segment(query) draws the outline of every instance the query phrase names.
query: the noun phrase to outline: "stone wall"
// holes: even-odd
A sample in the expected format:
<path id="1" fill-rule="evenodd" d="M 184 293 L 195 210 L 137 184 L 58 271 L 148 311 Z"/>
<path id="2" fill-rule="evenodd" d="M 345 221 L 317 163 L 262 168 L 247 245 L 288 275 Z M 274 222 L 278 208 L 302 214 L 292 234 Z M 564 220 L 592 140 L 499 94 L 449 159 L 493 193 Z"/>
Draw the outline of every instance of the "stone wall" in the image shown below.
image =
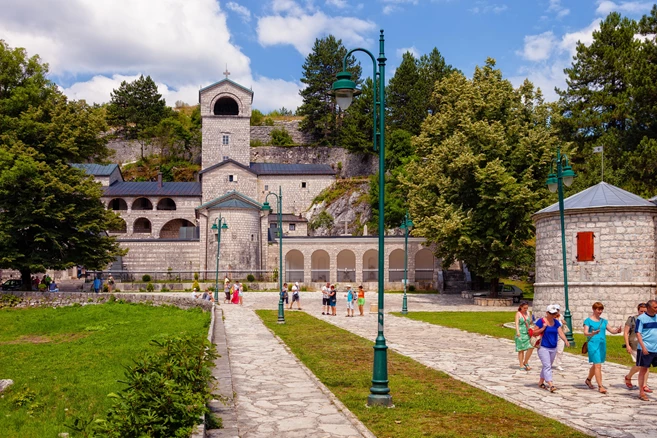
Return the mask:
<path id="1" fill-rule="evenodd" d="M 123 164 L 133 162 L 141 158 L 142 153 L 141 150 L 141 146 L 139 142 L 135 140 L 113 139 L 108 141 L 107 148 L 115 152 L 113 156 L 109 158 L 113 163 Z M 152 145 L 146 145 L 144 148 L 144 156 L 146 156 L 159 153 L 159 148 Z"/>
<path id="2" fill-rule="evenodd" d="M 261 175 L 257 181 L 257 199 L 260 204 L 264 203 L 265 198 L 270 191 L 278 194 L 278 187 L 282 187 L 283 205 L 283 213 L 297 215 L 306 211 L 312 205 L 312 201 L 326 188 L 330 186 L 335 180 L 334 175 Z M 273 207 L 273 213 L 276 213 L 275 206 L 275 198 L 271 195 L 268 200 Z"/>
<path id="3" fill-rule="evenodd" d="M 198 256 L 199 244 L 198 240 L 183 241 L 181 240 L 131 240 L 129 241 L 119 241 L 122 248 L 129 248 L 128 254 L 122 258 L 123 270 L 128 270 L 132 272 L 145 273 L 151 273 L 157 271 L 167 271 L 168 267 L 175 271 L 197 271 L 199 268 L 199 260 Z"/>
<path id="4" fill-rule="evenodd" d="M 269 146 L 265 147 L 251 147 L 251 162 L 269 163 L 304 164 L 329 164 L 338 174 L 338 176 L 345 178 L 363 176 L 367 176 L 374 174 L 378 171 L 378 156 L 370 154 L 359 154 L 353 153 L 343 148 L 299 146 L 297 147 L 282 147 Z"/>
<path id="5" fill-rule="evenodd" d="M 54 307 L 69 306 L 75 303 L 95 303 L 99 304 L 107 302 L 112 294 L 106 293 L 88 293 L 82 292 L 50 293 L 12 291 L 4 293 L 13 295 L 23 299 L 16 307 L 22 308 L 31 307 Z M 115 297 L 129 303 L 149 303 L 155 305 L 172 305 L 184 309 L 199 307 L 206 311 L 210 311 L 213 307 L 213 303 L 206 300 L 196 299 L 192 299 L 189 294 L 171 295 L 140 293 L 136 294 L 116 293 Z"/>
<path id="6" fill-rule="evenodd" d="M 573 324 L 577 329 L 581 328 L 584 319 L 590 315 L 592 303 L 599 301 L 605 305 L 604 317 L 614 324 L 620 324 L 630 315 L 635 313 L 637 304 L 655 298 L 655 214 L 652 210 L 607 208 L 566 211 L 565 226 L 569 295 L 569 305 L 573 318 Z M 560 221 L 558 213 L 535 218 L 536 228 L 536 274 L 534 311 L 541 315 L 549 303 L 565 304 Z M 594 261 L 582 262 L 577 261 L 577 232 L 594 231 Z"/>
<path id="7" fill-rule="evenodd" d="M 265 145 L 271 144 L 271 132 L 275 129 L 285 129 L 291 136 L 295 144 L 300 145 L 308 144 L 312 143 L 312 137 L 308 134 L 304 133 L 299 130 L 299 125 L 302 120 L 276 120 L 274 122 L 274 126 L 251 126 L 250 132 L 252 141 L 258 141 Z"/>

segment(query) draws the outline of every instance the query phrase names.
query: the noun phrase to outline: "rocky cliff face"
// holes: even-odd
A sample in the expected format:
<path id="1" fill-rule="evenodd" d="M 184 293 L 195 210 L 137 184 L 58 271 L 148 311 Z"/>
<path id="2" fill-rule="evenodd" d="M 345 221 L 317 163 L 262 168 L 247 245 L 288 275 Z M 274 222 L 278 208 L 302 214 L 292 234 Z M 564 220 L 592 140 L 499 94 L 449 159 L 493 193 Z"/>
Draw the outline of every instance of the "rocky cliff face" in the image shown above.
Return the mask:
<path id="1" fill-rule="evenodd" d="M 371 210 L 368 202 L 369 184 L 366 180 L 338 180 L 328 191 L 324 199 L 313 204 L 304 215 L 309 222 L 309 236 L 339 236 L 344 234 L 360 236 L 364 234 L 365 225 L 371 218 Z"/>

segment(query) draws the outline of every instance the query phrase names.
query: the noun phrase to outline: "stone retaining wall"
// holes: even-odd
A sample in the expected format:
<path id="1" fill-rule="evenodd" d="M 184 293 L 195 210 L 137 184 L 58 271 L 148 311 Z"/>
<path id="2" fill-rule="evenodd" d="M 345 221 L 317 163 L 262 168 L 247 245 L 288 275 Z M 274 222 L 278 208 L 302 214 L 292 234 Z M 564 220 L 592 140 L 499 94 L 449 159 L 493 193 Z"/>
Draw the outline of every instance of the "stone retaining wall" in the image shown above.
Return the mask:
<path id="1" fill-rule="evenodd" d="M 129 294 L 119 293 L 115 294 L 103 293 L 81 293 L 77 292 L 55 293 L 25 292 L 19 291 L 10 291 L 2 293 L 13 295 L 23 299 L 16 307 L 20 308 L 35 307 L 54 307 L 69 306 L 79 302 L 80 304 L 89 303 L 101 304 L 107 302 L 111 295 L 115 295 L 116 298 L 130 303 L 150 303 L 154 305 L 172 305 L 184 309 L 199 307 L 206 311 L 210 311 L 213 307 L 213 303 L 207 300 L 195 299 L 191 299 L 189 295 L 183 294 L 179 296 L 140 293 L 138 294 Z"/>

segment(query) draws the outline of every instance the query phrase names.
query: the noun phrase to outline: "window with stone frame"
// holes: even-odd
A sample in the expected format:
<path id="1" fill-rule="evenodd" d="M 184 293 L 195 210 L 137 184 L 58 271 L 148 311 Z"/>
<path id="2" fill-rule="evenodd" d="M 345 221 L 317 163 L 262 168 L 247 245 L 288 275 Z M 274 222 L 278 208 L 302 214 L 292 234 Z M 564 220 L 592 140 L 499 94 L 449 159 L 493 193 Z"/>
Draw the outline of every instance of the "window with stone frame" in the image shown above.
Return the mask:
<path id="1" fill-rule="evenodd" d="M 225 134 L 223 135 L 222 136 L 222 145 L 226 146 L 229 145 L 230 137 L 229 135 Z"/>
<path id="2" fill-rule="evenodd" d="M 290 225 L 289 223 L 289 231 L 295 231 L 296 229 L 296 224 L 291 223 Z"/>
<path id="3" fill-rule="evenodd" d="M 576 257 L 578 262 L 589 262 L 595 260 L 594 245 L 595 233 L 588 231 L 585 232 L 578 232 L 576 237 L 577 241 L 577 253 Z"/>
<path id="4" fill-rule="evenodd" d="M 307 183 L 305 182 L 301 182 L 301 188 L 307 188 Z"/>

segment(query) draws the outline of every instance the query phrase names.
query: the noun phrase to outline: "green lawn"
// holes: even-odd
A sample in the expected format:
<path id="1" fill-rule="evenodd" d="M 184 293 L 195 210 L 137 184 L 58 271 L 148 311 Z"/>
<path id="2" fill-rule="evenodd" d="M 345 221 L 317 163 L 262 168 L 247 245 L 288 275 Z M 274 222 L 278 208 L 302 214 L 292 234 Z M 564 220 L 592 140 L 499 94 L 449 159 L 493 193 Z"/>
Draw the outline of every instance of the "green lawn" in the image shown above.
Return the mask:
<path id="1" fill-rule="evenodd" d="M 414 438 L 427 437 L 564 437 L 583 437 L 588 436 L 553 420 L 549 419 L 466 384 L 390 350 L 388 356 L 390 386 L 395 409 L 367 408 L 366 403 L 372 376 L 373 343 L 302 312 L 287 312 L 285 325 L 277 324 L 277 311 L 259 310 L 258 314 L 269 328 L 281 337 L 298 358 L 379 438 L 394 437 Z"/>
<path id="2" fill-rule="evenodd" d="M 514 322 L 515 311 L 508 312 L 414 312 L 404 315 L 392 313 L 397 316 L 404 316 L 411 319 L 464 330 L 470 332 L 514 340 L 515 330 L 503 327 L 503 323 Z M 607 361 L 629 366 L 635 365 L 623 346 L 624 340 L 622 336 L 607 336 Z M 567 352 L 581 355 L 581 347 L 586 340 L 584 335 L 575 332 L 576 348 L 565 348 Z"/>
<path id="3" fill-rule="evenodd" d="M 124 377 L 124 367 L 149 346 L 150 339 L 163 339 L 168 336 L 187 334 L 207 334 L 211 315 L 198 309 L 184 310 L 173 307 L 154 307 L 145 305 L 113 303 L 109 304 L 57 308 L 9 309 L 0 310 L 0 378 L 11 378 L 15 383 L 0 401 L 0 437 L 56 437 L 58 433 L 67 432 L 74 436 L 63 424 L 74 416 L 102 416 L 112 402 L 106 395 L 120 390 L 126 386 L 116 381 Z"/>

